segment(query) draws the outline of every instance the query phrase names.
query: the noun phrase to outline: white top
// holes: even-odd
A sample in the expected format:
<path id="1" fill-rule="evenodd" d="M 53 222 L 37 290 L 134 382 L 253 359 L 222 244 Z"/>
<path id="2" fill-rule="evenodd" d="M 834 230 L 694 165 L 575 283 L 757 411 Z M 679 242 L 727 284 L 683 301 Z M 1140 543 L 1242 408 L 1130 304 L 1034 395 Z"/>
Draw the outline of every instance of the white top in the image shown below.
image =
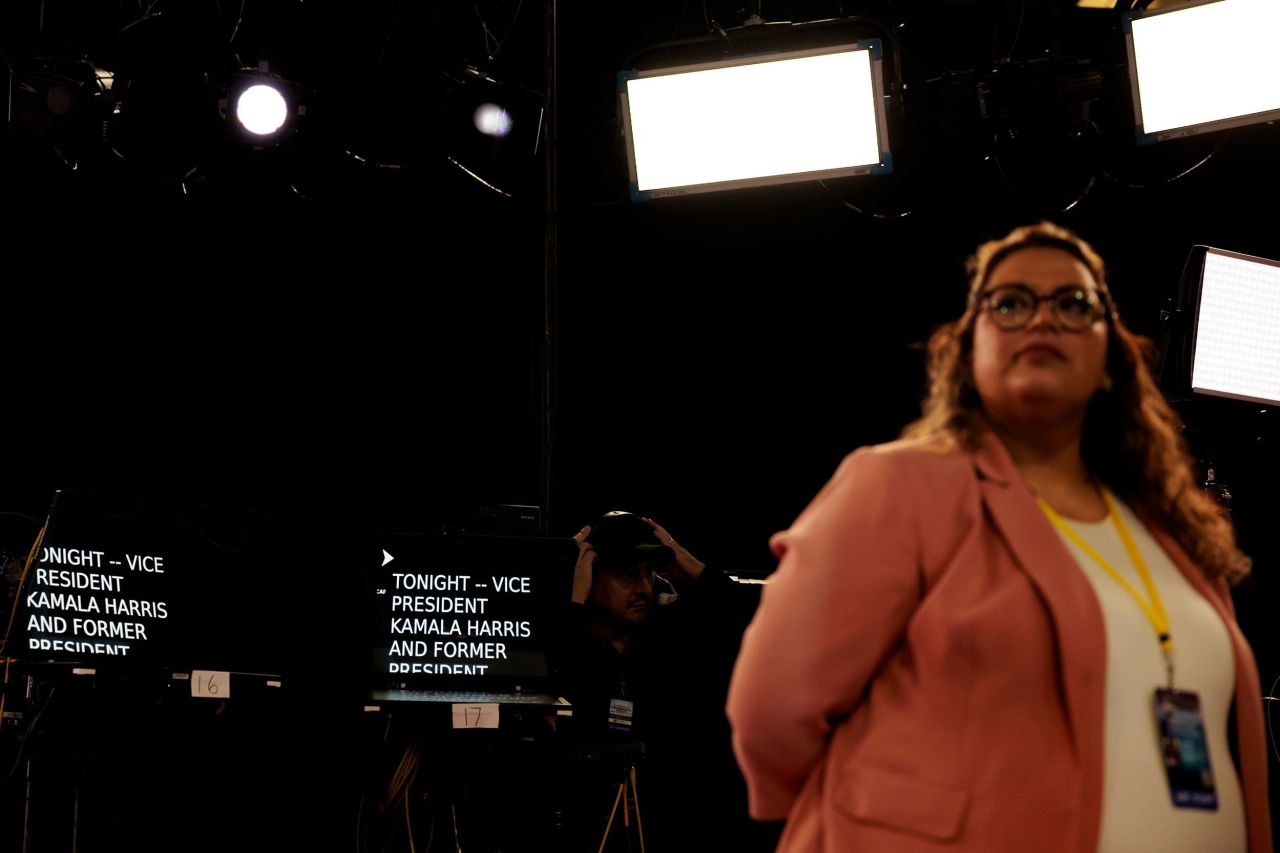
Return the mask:
<path id="1" fill-rule="evenodd" d="M 1103 614 L 1107 639 L 1106 702 L 1103 806 L 1098 853 L 1131 853 L 1142 849 L 1170 853 L 1245 853 L 1248 847 L 1240 781 L 1227 744 L 1228 721 L 1234 694 L 1234 656 L 1225 624 L 1209 602 L 1194 589 L 1125 504 L 1111 497 L 1142 555 L 1167 612 L 1173 644 L 1175 687 L 1199 694 L 1219 805 L 1216 811 L 1174 807 L 1159 747 L 1159 734 L 1154 711 L 1154 689 L 1166 686 L 1166 667 L 1153 626 L 1135 599 L 1099 564 L 1061 532 L 1057 532 L 1095 589 Z M 1145 588 L 1110 518 L 1098 522 L 1063 520 L 1145 598 Z"/>

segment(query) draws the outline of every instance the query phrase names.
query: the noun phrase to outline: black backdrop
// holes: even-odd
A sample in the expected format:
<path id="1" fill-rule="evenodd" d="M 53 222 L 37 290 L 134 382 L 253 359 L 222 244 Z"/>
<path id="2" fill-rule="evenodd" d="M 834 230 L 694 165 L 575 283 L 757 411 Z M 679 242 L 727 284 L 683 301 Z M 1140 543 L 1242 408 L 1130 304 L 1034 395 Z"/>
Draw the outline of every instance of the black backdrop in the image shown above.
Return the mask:
<path id="1" fill-rule="evenodd" d="M 69 487 L 251 507 L 272 513 L 295 543 L 296 596 L 279 611 L 302 639 L 280 659 L 317 680 L 317 657 L 349 662 L 359 572 L 350 551 L 364 529 L 465 527 L 485 504 L 543 504 L 540 379 L 545 220 L 540 159 L 499 174 L 511 199 L 483 188 L 444 159 L 441 70 L 486 60 L 482 18 L 502 45 L 488 68 L 533 90 L 543 86 L 545 5 L 483 2 L 473 8 L 339 2 L 311 10 L 248 2 L 234 47 L 247 64 L 258 49 L 310 91 L 309 120 L 287 160 L 293 190 L 277 170 L 201 140 L 239 4 L 224 2 L 164 12 L 114 36 L 150 4 L 72 3 L 46 15 L 45 54 L 74 46 L 145 81 L 160 66 L 204 102 L 195 119 L 135 118 L 116 158 L 86 148 L 74 173 L 25 132 L 7 136 L 4 164 L 4 450 L 0 510 L 40 517 L 55 487 Z M 612 74 L 641 47 L 743 19 L 733 4 L 668 2 L 559 9 L 559 182 L 555 425 L 549 532 L 566 536 L 606 509 L 629 509 L 654 516 L 704 560 L 752 576 L 771 571 L 767 535 L 787 525 L 852 447 L 891 438 L 917 411 L 927 333 L 962 308 L 962 261 L 980 240 L 1046 215 L 1078 230 L 1107 257 L 1119 306 L 1134 329 L 1153 336 L 1193 243 L 1280 258 L 1280 179 L 1274 126 L 1258 126 L 1139 151 L 1103 119 L 1117 110 L 1115 77 L 1099 97 L 1099 138 L 1083 147 L 1046 137 L 1033 114 L 1055 101 L 1016 101 L 1003 119 L 979 119 L 972 101 L 981 69 L 1076 49 L 1115 71 L 1116 18 L 1049 3 L 870 4 L 902 34 L 906 76 L 925 89 L 896 130 L 897 174 L 632 204 L 627 201 Z M 1275 626 L 1276 415 L 1249 404 L 1200 400 L 1183 404 L 1194 450 L 1234 492 L 1237 524 L 1256 571 L 1236 597 L 1267 688 L 1280 672 Z M 16 65 L 35 51 L 37 3 L 6 4 L 0 46 Z M 763 8 L 769 18 L 805 20 L 854 12 L 850 3 L 797 3 Z M 359 749 L 326 738 L 335 757 L 307 765 L 335 780 L 359 762 Z M 341 716 L 308 694 L 294 711 L 330 726 Z M 203 164 L 183 192 L 174 162 Z M 12 542 L 24 536 L 22 519 L 6 517 Z M 1167 179 L 1214 153 L 1183 179 Z"/>

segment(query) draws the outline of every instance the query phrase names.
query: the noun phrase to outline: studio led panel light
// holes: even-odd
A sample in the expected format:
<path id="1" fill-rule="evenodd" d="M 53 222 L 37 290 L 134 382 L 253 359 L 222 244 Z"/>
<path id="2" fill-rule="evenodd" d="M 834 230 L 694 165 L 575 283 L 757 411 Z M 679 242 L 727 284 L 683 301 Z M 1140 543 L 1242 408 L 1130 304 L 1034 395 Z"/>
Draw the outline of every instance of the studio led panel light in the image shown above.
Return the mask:
<path id="1" fill-rule="evenodd" d="M 619 91 L 632 194 L 634 200 L 892 171 L 885 115 L 881 41 L 870 39 L 836 46 L 765 54 L 619 74 Z"/>
<path id="2" fill-rule="evenodd" d="M 1205 246 L 1199 280 L 1199 293 L 1196 306 L 1191 375 L 1191 389 L 1198 393 L 1280 405 L 1280 261 L 1268 260 Z"/>
<path id="3" fill-rule="evenodd" d="M 1280 53 L 1275 46 L 1280 34 L 1280 3 L 1275 0 L 1207 0 L 1149 12 L 1126 13 L 1124 21 L 1138 142 L 1149 143 L 1280 118 Z"/>

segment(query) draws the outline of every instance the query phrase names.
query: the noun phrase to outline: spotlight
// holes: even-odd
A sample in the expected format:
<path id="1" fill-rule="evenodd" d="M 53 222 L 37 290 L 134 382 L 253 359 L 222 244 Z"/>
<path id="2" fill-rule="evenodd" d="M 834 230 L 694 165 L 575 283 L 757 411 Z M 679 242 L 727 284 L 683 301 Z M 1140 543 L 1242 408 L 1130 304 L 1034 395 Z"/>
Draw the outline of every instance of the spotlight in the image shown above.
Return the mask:
<path id="1" fill-rule="evenodd" d="M 16 71 L 13 81 L 12 108 L 15 123 L 33 137 L 48 141 L 66 165 L 76 169 L 79 157 L 103 142 L 113 103 L 113 73 L 96 67 L 90 60 L 34 59 L 28 67 Z"/>
<path id="2" fill-rule="evenodd" d="M 687 46 L 666 52 L 665 61 L 623 71 L 617 76 L 632 200 L 855 175 L 882 174 L 892 171 L 885 110 L 884 77 L 880 38 L 850 40 L 848 30 L 836 31 L 844 40 L 813 46 L 797 42 L 801 34 L 813 41 L 813 31 L 804 34 L 784 25 L 757 28 L 780 37 L 765 41 L 748 35 L 705 43 L 702 57 L 691 55 Z M 737 55 L 725 59 L 721 58 L 728 49 Z"/>
<path id="3" fill-rule="evenodd" d="M 474 124 L 476 129 L 483 134 L 501 139 L 509 135 L 513 126 L 513 121 L 509 112 L 499 105 L 490 102 L 486 102 L 477 107 L 474 116 Z"/>
<path id="4" fill-rule="evenodd" d="M 258 70 L 244 69 L 233 77 L 227 88 L 227 95 L 220 103 L 220 107 L 235 134 L 256 147 L 281 144 L 296 128 L 298 119 L 306 114 L 306 106 L 300 103 L 297 88 L 294 84 L 268 71 L 264 62 Z"/>
<path id="5" fill-rule="evenodd" d="M 287 119 L 288 109 L 285 99 L 278 88 L 267 84 L 254 84 L 242 92 L 236 100 L 235 113 L 236 118 L 245 129 L 256 136 L 269 136 L 279 131 Z"/>
<path id="6" fill-rule="evenodd" d="M 529 193 L 539 184 L 538 157 L 545 103 L 541 94 L 498 79 L 480 68 L 468 65 L 451 75 L 439 107 L 439 124 L 443 155 L 462 170 L 491 188 L 508 195 Z"/>
<path id="7" fill-rule="evenodd" d="M 1141 144 L 1280 119 L 1280 53 L 1274 48 L 1275 34 L 1280 30 L 1280 5 L 1272 0 L 1202 0 L 1167 9 L 1126 13 L 1123 23 L 1128 51 L 1137 140 Z"/>

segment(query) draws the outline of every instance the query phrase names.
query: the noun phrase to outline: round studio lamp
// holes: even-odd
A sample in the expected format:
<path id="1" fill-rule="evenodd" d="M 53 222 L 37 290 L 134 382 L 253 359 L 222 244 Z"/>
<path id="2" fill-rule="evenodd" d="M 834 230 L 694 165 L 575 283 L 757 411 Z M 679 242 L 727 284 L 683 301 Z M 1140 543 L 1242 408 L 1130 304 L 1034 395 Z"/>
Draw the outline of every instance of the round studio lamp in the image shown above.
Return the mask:
<path id="1" fill-rule="evenodd" d="M 280 145 L 296 131 L 299 119 L 306 114 L 305 106 L 300 103 L 297 85 L 267 70 L 264 64 L 257 69 L 243 69 L 228 81 L 225 98 L 220 101 L 220 107 L 232 134 L 256 149 Z"/>
<path id="2" fill-rule="evenodd" d="M 248 132 L 257 136 L 269 136 L 279 131 L 284 125 L 288 116 L 288 107 L 285 98 L 276 87 L 266 84 L 255 84 L 244 90 L 236 100 L 235 109 L 235 117 Z"/>
<path id="3" fill-rule="evenodd" d="M 542 95 L 513 83 L 501 81 L 474 66 L 467 66 L 451 77 L 436 106 L 439 150 L 465 174 L 505 196 L 531 196 L 542 188 L 541 134 L 545 104 Z"/>
<path id="4" fill-rule="evenodd" d="M 500 139 L 506 137 L 513 129 L 513 119 L 509 112 L 500 105 L 490 102 L 485 102 L 477 107 L 474 114 L 474 123 L 476 130 L 485 135 Z"/>
<path id="5" fill-rule="evenodd" d="M 13 69 L 9 105 L 12 131 L 26 139 L 43 142 L 68 169 L 78 171 L 80 158 L 102 148 L 106 125 L 115 102 L 113 72 L 98 68 L 88 59 L 37 58 Z"/>

